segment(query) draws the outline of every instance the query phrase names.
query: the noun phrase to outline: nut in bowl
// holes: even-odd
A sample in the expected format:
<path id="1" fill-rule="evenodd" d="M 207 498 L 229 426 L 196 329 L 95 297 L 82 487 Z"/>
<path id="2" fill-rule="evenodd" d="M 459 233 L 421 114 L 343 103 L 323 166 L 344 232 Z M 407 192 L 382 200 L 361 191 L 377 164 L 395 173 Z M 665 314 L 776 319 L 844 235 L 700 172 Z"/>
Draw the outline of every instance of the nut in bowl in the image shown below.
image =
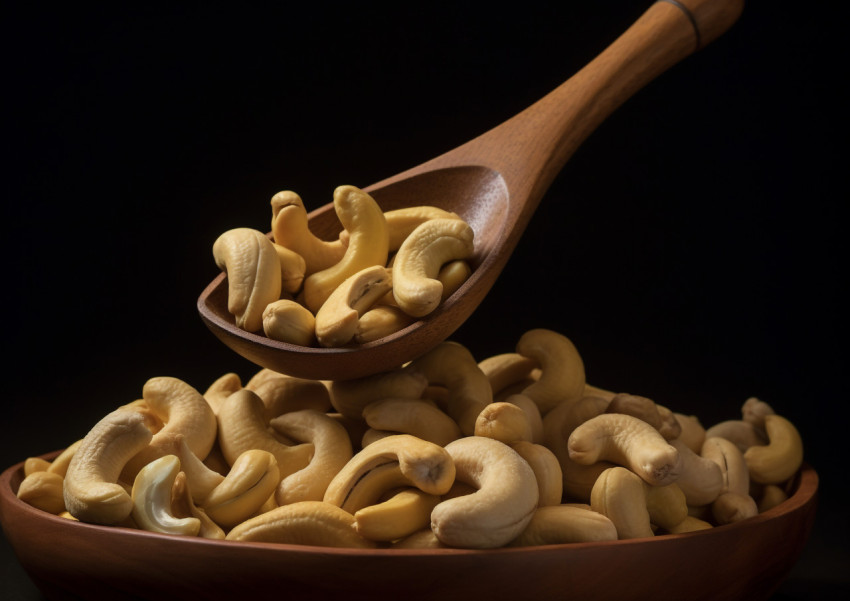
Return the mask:
<path id="1" fill-rule="evenodd" d="M 397 370 L 353 381 L 312 382 L 262 369 L 245 382 L 227 373 L 201 392 L 182 380 L 158 376 L 145 383 L 140 400 L 115 408 L 65 451 L 31 458 L 6 470 L 0 480 L 0 509 L 5 533 L 32 579 L 49 598 L 230 598 L 274 592 L 296 599 L 462 599 L 483 594 L 492 599 L 644 599 L 652 595 L 706 599 L 766 599 L 775 591 L 802 551 L 814 519 L 818 478 L 803 460 L 802 438 L 791 423 L 766 402 L 751 397 L 742 404 L 740 418 L 704 427 L 697 420 L 639 395 L 616 393 L 586 383 L 582 359 L 568 337 L 539 328 L 522 335 L 515 350 L 476 361 L 460 343 L 448 342 Z"/>

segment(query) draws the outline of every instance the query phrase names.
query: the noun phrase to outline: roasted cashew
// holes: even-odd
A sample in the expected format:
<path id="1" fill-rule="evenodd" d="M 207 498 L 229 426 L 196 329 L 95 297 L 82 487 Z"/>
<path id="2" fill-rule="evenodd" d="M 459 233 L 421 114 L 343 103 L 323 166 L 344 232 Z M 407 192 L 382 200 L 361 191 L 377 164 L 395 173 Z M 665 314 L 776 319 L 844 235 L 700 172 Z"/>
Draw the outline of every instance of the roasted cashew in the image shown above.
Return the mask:
<path id="1" fill-rule="evenodd" d="M 791 478 L 801 466 L 803 461 L 803 443 L 798 431 L 791 421 L 780 415 L 764 415 L 764 420 L 768 441 L 767 445 L 757 445 L 749 447 L 744 454 L 744 458 L 749 469 L 750 477 L 754 482 L 762 484 L 780 484 Z"/>
<path id="2" fill-rule="evenodd" d="M 535 475 L 528 463 L 515 451 L 503 443 L 486 437 L 469 436 L 452 442 L 445 448 L 453 460 L 456 470 L 456 478 L 477 488 L 475 493 L 441 501 L 433 510 L 431 516 L 431 527 L 437 537 L 446 545 L 464 548 L 491 548 L 504 546 L 517 537 L 531 521 L 538 504 L 538 488 Z"/>
<path id="3" fill-rule="evenodd" d="M 616 526 L 608 517 L 596 511 L 577 506 L 559 505 L 542 506 L 537 509 L 526 527 L 519 536 L 510 542 L 509 546 L 518 547 L 614 540 L 618 539 Z"/>
<path id="4" fill-rule="evenodd" d="M 462 436 L 461 430 L 455 421 L 430 401 L 422 399 L 383 399 L 369 404 L 363 411 L 363 417 L 370 428 L 392 432 L 408 434 L 444 447 L 450 442 Z"/>
<path id="5" fill-rule="evenodd" d="M 180 461 L 175 455 L 166 455 L 154 460 L 140 469 L 134 481 L 132 491 L 133 507 L 132 514 L 136 523 L 141 529 L 166 534 L 196 536 L 200 529 L 200 520 L 194 517 L 178 518 L 173 515 L 171 501 L 172 489 L 177 475 L 180 469 Z"/>
<path id="6" fill-rule="evenodd" d="M 216 523 L 227 530 L 254 515 L 274 492 L 280 481 L 280 472 L 274 455 L 270 452 L 258 449 L 251 449 L 240 454 L 233 463 L 231 469 L 221 483 L 208 494 L 201 506 L 209 517 Z"/>
<path id="7" fill-rule="evenodd" d="M 334 192 L 334 204 L 337 215 L 344 227 L 349 233 L 349 242 L 342 258 L 335 264 L 321 271 L 315 272 L 305 278 L 303 286 L 303 298 L 305 306 L 316 314 L 334 290 L 350 276 L 367 267 L 386 264 L 388 255 L 388 236 L 386 220 L 379 206 L 369 194 L 353 186 L 338 186 Z"/>
<path id="8" fill-rule="evenodd" d="M 403 242 L 414 230 L 420 224 L 432 219 L 461 219 L 457 214 L 434 206 L 423 205 L 384 211 L 389 237 L 389 251 L 393 252 L 398 250 Z M 347 231 L 340 232 L 340 240 L 347 245 L 349 236 Z"/>
<path id="9" fill-rule="evenodd" d="M 265 407 L 265 417 L 269 420 L 285 413 L 303 410 L 313 410 L 326 413 L 331 407 L 330 394 L 327 387 L 320 381 L 289 376 L 268 370 L 267 374 L 252 380 L 245 387 L 256 393 L 262 401 Z"/>
<path id="10" fill-rule="evenodd" d="M 345 253 L 346 247 L 340 240 L 324 241 L 317 237 L 309 230 L 307 212 L 303 202 L 299 195 L 291 191 L 280 191 L 271 198 L 272 218 L 271 225 L 274 242 L 293 251 L 303 258 L 305 262 L 305 276 L 326 269 L 339 262 Z"/>
<path id="11" fill-rule="evenodd" d="M 441 302 L 445 300 L 461 287 L 466 280 L 472 275 L 472 269 L 467 260 L 454 260 L 447 263 L 440 268 L 436 278 L 442 285 Z"/>
<path id="12" fill-rule="evenodd" d="M 306 273 L 306 262 L 303 257 L 296 252 L 284 246 L 273 242 L 273 246 L 277 254 L 281 271 L 281 288 L 283 293 L 295 294 L 300 290 Z"/>
<path id="13" fill-rule="evenodd" d="M 525 412 L 517 405 L 506 402 L 494 402 L 485 406 L 479 414 L 476 420 L 473 434 L 477 436 L 488 437 L 507 444 L 518 441 L 532 441 L 532 428 Z"/>
<path id="14" fill-rule="evenodd" d="M 471 258 L 473 251 L 473 231 L 467 223 L 459 219 L 433 219 L 420 224 L 405 240 L 395 256 L 392 269 L 393 273 L 393 295 L 398 306 L 409 315 L 416 317 L 422 317 L 429 314 L 440 304 L 443 293 L 443 285 L 437 278 L 441 267 L 450 261 Z"/>
<path id="15" fill-rule="evenodd" d="M 440 496 L 426 493 L 416 488 L 405 487 L 390 492 L 387 499 L 379 503 L 362 508 L 354 514 L 354 528 L 362 536 L 371 540 L 389 542 L 403 538 L 429 526 L 431 511 L 440 501 Z"/>
<path id="16" fill-rule="evenodd" d="M 57 515 L 66 510 L 63 491 L 64 479 L 62 475 L 42 470 L 28 474 L 21 482 L 16 495 L 18 499 L 32 506 L 52 514 Z"/>
<path id="17" fill-rule="evenodd" d="M 230 396 L 222 405 L 219 411 L 219 445 L 228 464 L 232 465 L 241 454 L 249 450 L 258 449 L 270 452 L 276 459 L 281 479 L 307 466 L 314 451 L 314 446 L 308 443 L 289 445 L 280 441 L 270 432 L 263 402 L 255 392 L 244 388 Z"/>
<path id="18" fill-rule="evenodd" d="M 447 412 L 458 424 L 463 434 L 467 436 L 474 434 L 476 419 L 483 409 L 492 402 L 492 391 L 489 381 L 468 349 L 460 344 L 452 341 L 444 341 L 423 355 L 415 359 L 409 364 L 410 368 L 422 373 L 430 385 L 440 385 L 448 388 Z"/>
<path id="19" fill-rule="evenodd" d="M 329 547 L 374 548 L 378 544 L 359 535 L 354 528 L 354 516 L 334 505 L 320 501 L 302 501 L 277 508 L 249 519 L 234 527 L 227 535 L 226 540 L 238 541 L 320 546 Z"/>
<path id="20" fill-rule="evenodd" d="M 140 413 L 126 409 L 118 409 L 106 415 L 87 433 L 70 462 L 64 481 L 63 493 L 66 508 L 79 521 L 108 525 L 118 524 L 129 517 L 133 508 L 132 496 L 117 482 L 126 463 L 141 450 L 146 448 L 153 435 L 145 424 L 145 417 Z"/>
<path id="21" fill-rule="evenodd" d="M 216 415 L 207 400 L 194 388 L 180 379 L 169 377 L 157 377 L 148 379 L 143 387 L 143 399 L 150 413 L 163 424 L 162 428 L 154 434 L 147 448 L 140 452 L 128 462 L 122 474 L 123 478 L 132 481 L 143 466 L 157 458 L 174 451 L 174 437 L 182 437 L 189 448 L 198 458 L 205 458 L 215 444 L 217 432 Z"/>
<path id="22" fill-rule="evenodd" d="M 312 444 L 315 450 L 309 464 L 304 468 L 282 479 L 275 492 L 275 497 L 278 504 L 283 505 L 306 500 L 322 500 L 329 484 L 333 478 L 353 456 L 352 445 L 347 431 L 343 425 L 325 413 L 310 409 L 285 413 L 272 419 L 269 424 L 275 431 L 292 440 Z"/>
<path id="23" fill-rule="evenodd" d="M 723 492 L 724 482 L 723 473 L 719 465 L 710 459 L 703 457 L 699 454 L 692 451 L 680 439 L 673 439 L 670 443 L 679 453 L 680 463 L 679 476 L 675 481 L 685 495 L 688 505 L 696 507 L 708 505 L 712 502 Z"/>
<path id="24" fill-rule="evenodd" d="M 428 384 L 427 376 L 414 369 L 404 368 L 355 379 L 332 381 L 329 386 L 331 402 L 335 410 L 344 416 L 351 419 L 362 420 L 362 412 L 365 407 L 375 401 L 387 398 L 405 399 L 419 399 Z"/>
<path id="25" fill-rule="evenodd" d="M 517 441 L 510 444 L 511 448 L 517 452 L 532 468 L 538 485 L 539 496 L 538 507 L 557 505 L 561 504 L 563 493 L 563 476 L 560 464 L 554 453 L 545 446 L 528 441 Z"/>
<path id="26" fill-rule="evenodd" d="M 347 345 L 352 341 L 359 328 L 360 317 L 375 304 L 377 300 L 392 289 L 392 272 L 381 265 L 373 265 L 364 268 L 347 277 L 327 298 L 315 315 L 315 334 L 320 345 L 326 347 L 338 347 Z"/>
<path id="27" fill-rule="evenodd" d="M 363 481 L 369 472 L 382 466 L 398 469 L 403 477 L 402 481 L 394 485 L 413 486 L 429 494 L 440 495 L 448 491 L 455 478 L 455 465 L 446 449 L 437 445 L 406 434 L 397 434 L 374 442 L 361 450 L 340 470 L 330 483 L 324 497 L 325 502 L 345 508 L 351 507 L 349 497 L 362 494 L 355 489 L 363 486 Z M 360 508 L 355 505 L 353 511 Z"/>
<path id="28" fill-rule="evenodd" d="M 679 476 L 679 451 L 664 439 L 657 430 L 645 422 L 633 416 L 620 414 L 602 414 L 586 421 L 574 429 L 568 440 L 568 450 L 571 460 L 584 465 L 590 465 L 599 461 L 609 461 L 629 468 L 648 483 L 654 485 L 664 485 L 675 481 Z"/>
<path id="29" fill-rule="evenodd" d="M 543 416 L 561 402 L 576 402 L 583 396 L 586 384 L 584 364 L 574 344 L 565 336 L 551 330 L 538 328 L 527 331 L 521 337 L 516 346 L 516 352 L 523 356 L 532 358 L 538 362 L 542 370 L 539 379 L 533 384 L 524 389 L 523 393 L 532 398 L 537 404 Z"/>
<path id="30" fill-rule="evenodd" d="M 358 321 L 353 340 L 358 344 L 362 344 L 382 338 L 403 329 L 415 321 L 413 317 L 409 316 L 396 306 L 390 305 L 376 305 L 361 315 Z"/>
<path id="31" fill-rule="evenodd" d="M 296 301 L 289 299 L 280 299 L 268 304 L 262 312 L 262 330 L 268 338 L 279 341 L 301 346 L 312 346 L 315 340 L 315 316 L 311 311 Z"/>
<path id="32" fill-rule="evenodd" d="M 206 390 L 203 395 L 210 406 L 214 414 L 217 414 L 218 409 L 225 399 L 233 393 L 242 388 L 241 378 L 238 374 L 231 372 L 223 375 L 216 379 Z"/>
<path id="33" fill-rule="evenodd" d="M 227 273 L 228 285 L 228 311 L 234 316 L 236 326 L 250 332 L 262 330 L 262 313 L 266 306 L 281 297 L 281 268 L 273 243 L 262 232 L 249 228 L 236 228 L 227 231 L 218 237 L 213 246 L 213 256 L 218 267 Z"/>
<path id="34" fill-rule="evenodd" d="M 606 470 L 600 475 L 591 492 L 590 502 L 592 510 L 601 513 L 610 519 L 616 527 L 618 540 L 650 537 L 654 536 L 645 496 L 645 484 L 641 477 L 625 467 L 617 466 Z"/>

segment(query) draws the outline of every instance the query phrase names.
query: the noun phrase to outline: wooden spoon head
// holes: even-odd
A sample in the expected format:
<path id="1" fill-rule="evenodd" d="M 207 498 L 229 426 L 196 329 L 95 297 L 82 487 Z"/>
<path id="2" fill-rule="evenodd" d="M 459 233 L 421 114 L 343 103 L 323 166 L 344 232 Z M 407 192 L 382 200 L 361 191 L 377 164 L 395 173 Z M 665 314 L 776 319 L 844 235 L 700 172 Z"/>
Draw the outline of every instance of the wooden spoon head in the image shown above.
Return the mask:
<path id="1" fill-rule="evenodd" d="M 471 277 L 432 313 L 394 334 L 366 344 L 342 348 L 305 347 L 272 340 L 260 333 L 247 332 L 236 327 L 233 316 L 227 311 L 227 281 L 224 272 L 215 278 L 199 297 L 197 305 L 201 318 L 212 332 L 231 349 L 259 366 L 296 377 L 324 380 L 341 380 L 362 377 L 396 368 L 426 352 L 449 337 L 476 309 L 492 286 L 505 264 L 512 248 L 506 248 L 505 240 L 509 238 L 509 193 L 500 173 L 484 167 L 467 166 L 438 169 L 366 189 L 384 211 L 410 206 L 429 205 L 455 212 L 470 224 L 475 234 L 475 251 L 470 263 L 473 269 Z M 318 237 L 327 240 L 336 239 L 342 228 L 331 203 L 309 213 L 310 230 Z"/>

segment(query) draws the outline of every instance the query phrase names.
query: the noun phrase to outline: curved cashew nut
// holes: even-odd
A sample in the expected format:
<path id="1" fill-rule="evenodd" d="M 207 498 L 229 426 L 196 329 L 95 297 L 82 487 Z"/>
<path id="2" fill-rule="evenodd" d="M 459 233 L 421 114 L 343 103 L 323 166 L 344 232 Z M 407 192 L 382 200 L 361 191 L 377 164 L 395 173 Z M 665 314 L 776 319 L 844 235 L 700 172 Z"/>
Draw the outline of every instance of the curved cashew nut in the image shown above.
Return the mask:
<path id="1" fill-rule="evenodd" d="M 507 444 L 518 441 L 531 441 L 533 436 L 531 425 L 524 411 L 517 405 L 507 402 L 494 402 L 485 406 L 479 414 L 476 420 L 473 434 L 477 436 L 488 437 Z"/>
<path id="2" fill-rule="evenodd" d="M 529 396 L 519 393 L 507 395 L 503 401 L 497 401 L 494 397 L 494 402 L 506 402 L 517 406 L 522 409 L 531 429 L 531 441 L 537 443 L 543 444 L 545 437 L 544 433 L 543 418 L 536 403 Z"/>
<path id="3" fill-rule="evenodd" d="M 217 238 L 213 246 L 213 256 L 218 267 L 227 273 L 228 285 L 228 310 L 235 318 L 236 326 L 247 331 L 254 332 L 262 330 L 262 312 L 268 304 L 280 298 L 281 294 L 281 268 L 273 243 L 262 232 L 249 228 L 236 228 L 226 231 Z"/>
<path id="4" fill-rule="evenodd" d="M 722 492 L 732 492 L 747 495 L 750 490 L 750 482 L 749 471 L 743 454 L 737 446 L 729 440 L 718 437 L 710 437 L 705 440 L 700 451 L 700 455 L 715 462 L 720 468 L 723 478 L 723 485 Z"/>
<path id="5" fill-rule="evenodd" d="M 226 536 L 226 540 L 319 546 L 328 547 L 375 548 L 378 544 L 359 535 L 354 528 L 354 516 L 334 505 L 320 501 L 302 501 L 293 504 L 282 506 L 249 519 L 234 527 Z"/>
<path id="6" fill-rule="evenodd" d="M 654 536 L 645 496 L 645 484 L 641 477 L 625 467 L 617 466 L 604 470 L 592 489 L 590 500 L 592 510 L 601 513 L 610 519 L 616 527 L 618 540 L 650 537 Z"/>
<path id="7" fill-rule="evenodd" d="M 268 338 L 301 346 L 312 346 L 315 340 L 315 317 L 311 311 L 296 301 L 289 299 L 280 299 L 268 304 L 264 309 L 261 317 L 263 331 Z"/>
<path id="8" fill-rule="evenodd" d="M 362 410 L 371 403 L 385 398 L 408 399 L 419 399 L 428 385 L 428 380 L 425 374 L 421 373 L 417 370 L 408 367 L 396 370 L 349 380 L 336 380 L 331 382 L 329 386 L 331 402 L 336 411 L 348 418 L 362 421 Z"/>
<path id="9" fill-rule="evenodd" d="M 257 449 L 270 452 L 276 458 L 281 479 L 307 466 L 314 451 L 314 445 L 307 443 L 290 446 L 280 441 L 270 432 L 265 414 L 265 407 L 259 396 L 251 390 L 243 389 L 230 396 L 222 405 L 219 411 L 219 442 L 221 450 L 227 462 L 231 465 L 246 451 Z"/>
<path id="10" fill-rule="evenodd" d="M 198 503 L 202 503 L 209 493 L 224 480 L 224 476 L 209 467 L 191 451 L 183 435 L 177 434 L 162 442 L 157 448 L 161 456 L 174 455 L 179 459 L 181 471 L 188 481 L 187 486 L 193 499 Z"/>
<path id="11" fill-rule="evenodd" d="M 390 492 L 387 499 L 379 503 L 362 508 L 354 514 L 354 528 L 362 536 L 371 540 L 389 542 L 403 538 L 429 526 L 432 509 L 440 502 L 440 496 L 426 493 L 416 488 L 405 487 Z"/>
<path id="12" fill-rule="evenodd" d="M 725 492 L 718 496 L 711 504 L 711 512 L 717 524 L 721 525 L 733 523 L 752 517 L 758 514 L 758 506 L 755 500 L 748 494 L 743 494 L 732 492 Z"/>
<path id="13" fill-rule="evenodd" d="M 767 445 L 758 445 L 749 447 L 743 455 L 749 470 L 751 481 L 762 484 L 778 484 L 786 481 L 792 477 L 802 465 L 803 459 L 803 445 L 801 437 L 798 431 L 791 421 L 781 415 L 764 415 L 765 427 L 768 440 Z"/>
<path id="14" fill-rule="evenodd" d="M 133 508 L 132 498 L 118 482 L 122 469 L 131 458 L 147 446 L 153 435 L 145 424 L 145 417 L 140 413 L 126 409 L 118 409 L 106 415 L 87 433 L 70 462 L 64 481 L 63 493 L 66 508 L 79 521 L 108 525 L 118 524 L 130 516 Z"/>
<path id="15" fill-rule="evenodd" d="M 575 402 L 583 396 L 586 384 L 584 364 L 575 346 L 566 336 L 548 329 L 532 329 L 522 335 L 516 346 L 516 353 L 531 358 L 538 362 L 541 368 L 541 374 L 538 381 L 524 389 L 523 393 L 532 398 L 538 405 L 543 416 L 561 402 Z"/>
<path id="16" fill-rule="evenodd" d="M 783 488 L 778 485 L 772 484 L 764 485 L 758 495 L 758 510 L 760 514 L 778 505 L 788 499 L 788 494 Z"/>
<path id="17" fill-rule="evenodd" d="M 35 456 L 29 457 L 24 461 L 24 477 L 28 476 L 34 473 L 45 471 L 51 466 L 51 462 L 40 457 Z"/>
<path id="18" fill-rule="evenodd" d="M 668 440 L 678 437 L 681 433 L 681 426 L 669 410 L 658 405 L 649 398 L 625 393 L 619 393 L 614 395 L 606 409 L 606 413 L 620 413 L 634 416 L 648 423 L 661 433 L 664 438 Z"/>
<path id="19" fill-rule="evenodd" d="M 409 316 L 396 306 L 392 305 L 376 305 L 362 314 L 358 321 L 353 340 L 358 344 L 362 344 L 380 339 L 403 329 L 415 321 L 413 317 Z"/>
<path id="20" fill-rule="evenodd" d="M 245 387 L 256 393 L 262 401 L 265 407 L 265 416 L 268 421 L 285 413 L 305 410 L 313 410 L 326 413 L 331 407 L 330 394 L 327 387 L 320 381 L 294 377 L 282 374 L 269 370 L 268 374 L 249 382 Z"/>
<path id="21" fill-rule="evenodd" d="M 694 516 L 689 515 L 681 522 L 669 530 L 669 534 L 678 534 L 697 531 L 710 529 L 714 527 L 711 523 Z"/>
<path id="22" fill-rule="evenodd" d="M 221 540 L 225 539 L 225 532 L 201 509 L 195 503 L 189 490 L 185 472 L 179 471 L 175 477 L 171 492 L 171 513 L 176 518 L 196 518 L 199 522 L 199 530 L 197 535 L 203 538 Z"/>
<path id="23" fill-rule="evenodd" d="M 618 539 L 616 526 L 608 517 L 596 511 L 576 506 L 561 504 L 539 507 L 522 533 L 508 545 L 512 547 L 518 547 L 614 540 Z"/>
<path id="24" fill-rule="evenodd" d="M 765 430 L 765 416 L 775 414 L 775 412 L 769 404 L 755 397 L 749 397 L 743 404 L 741 409 L 743 421 L 749 422 L 757 429 L 761 431 Z"/>
<path id="25" fill-rule="evenodd" d="M 750 422 L 742 420 L 728 420 L 720 422 L 707 428 L 705 432 L 705 437 L 721 437 L 729 440 L 736 444 L 743 453 L 751 446 L 763 445 L 767 444 L 768 440 L 765 432 L 757 428 Z"/>
<path id="26" fill-rule="evenodd" d="M 337 347 L 344 346 L 351 342 L 358 330 L 360 317 L 375 304 L 375 302 L 392 289 L 392 272 L 381 265 L 373 265 L 364 268 L 347 277 L 327 298 L 315 315 L 315 331 L 319 344 L 325 347 Z"/>
<path id="27" fill-rule="evenodd" d="M 439 271 L 436 278 L 443 286 L 440 302 L 444 301 L 460 288 L 463 283 L 472 275 L 472 269 L 467 260 L 459 260 L 450 261 L 442 266 Z"/>
<path id="28" fill-rule="evenodd" d="M 714 501 L 723 491 L 724 483 L 723 473 L 718 463 L 693 452 L 679 438 L 668 442 L 679 452 L 680 464 L 679 476 L 675 482 L 685 495 L 689 506 L 697 507 L 707 505 Z"/>
<path id="29" fill-rule="evenodd" d="M 539 495 L 538 507 L 558 505 L 562 503 L 563 489 L 563 474 L 559 461 L 553 452 L 542 445 L 527 441 L 518 441 L 509 444 L 533 469 L 538 486 Z"/>
<path id="30" fill-rule="evenodd" d="M 242 388 L 241 378 L 238 374 L 231 372 L 223 375 L 216 379 L 207 389 L 203 394 L 204 397 L 209 404 L 214 414 L 217 414 L 219 407 L 228 396 Z"/>
<path id="31" fill-rule="evenodd" d="M 349 497 L 355 493 L 355 489 L 362 484 L 361 480 L 372 470 L 383 466 L 398 467 L 405 480 L 396 485 L 414 486 L 427 493 L 440 495 L 448 491 L 455 478 L 455 466 L 446 449 L 437 445 L 406 434 L 399 434 L 386 437 L 369 445 L 356 454 L 331 481 L 324 496 L 324 501 L 340 507 L 349 507 Z"/>
<path id="32" fill-rule="evenodd" d="M 303 202 L 299 195 L 292 191 L 285 190 L 277 193 L 271 198 L 272 218 L 271 225 L 274 242 L 279 245 L 288 248 L 302 257 L 305 262 L 305 276 L 326 269 L 339 262 L 345 253 L 346 248 L 340 240 L 326 241 L 320 239 L 309 230 L 307 212 Z"/>
<path id="33" fill-rule="evenodd" d="M 281 286 L 282 292 L 293 294 L 297 293 L 301 288 L 306 272 L 306 262 L 303 257 L 296 252 L 282 245 L 273 242 L 273 246 L 277 254 L 281 271 Z"/>
<path id="34" fill-rule="evenodd" d="M 700 422 L 698 417 L 694 415 L 687 415 L 679 413 L 674 413 L 674 416 L 680 427 L 680 434 L 678 438 L 691 450 L 696 453 L 701 454 L 702 446 L 706 438 L 706 431 Z"/>
<path id="35" fill-rule="evenodd" d="M 664 486 L 652 486 L 644 483 L 645 502 L 651 523 L 667 531 L 671 531 L 688 516 L 688 510 L 687 500 L 682 490 L 675 482 Z"/>
<path id="36" fill-rule="evenodd" d="M 368 425 L 373 429 L 408 434 L 444 447 L 450 442 L 461 437 L 462 433 L 456 422 L 433 403 L 423 399 L 383 399 L 369 404 L 363 411 L 363 417 Z"/>
<path id="37" fill-rule="evenodd" d="M 216 523 L 224 528 L 230 528 L 240 523 L 256 513 L 273 494 L 280 481 L 280 474 L 275 457 L 270 452 L 258 449 L 254 449 L 243 452 L 234 462 L 231 469 L 221 483 L 208 494 L 201 506 L 209 517 Z"/>
<path id="38" fill-rule="evenodd" d="M 171 505 L 172 488 L 180 468 L 180 460 L 175 455 L 165 455 L 144 466 L 138 473 L 134 481 L 132 491 L 133 507 L 132 514 L 136 524 L 142 529 L 167 534 L 196 536 L 200 529 L 200 520 L 194 517 L 178 518 L 173 515 Z"/>
<path id="39" fill-rule="evenodd" d="M 148 380 L 143 387 L 143 397 L 149 412 L 165 425 L 154 434 L 147 448 L 140 452 L 128 462 L 122 474 L 128 481 L 133 479 L 137 473 L 143 466 L 164 455 L 173 452 L 173 437 L 181 436 L 191 450 L 199 459 L 207 456 L 215 444 L 217 431 L 216 415 L 204 396 L 191 386 L 180 379 L 169 377 L 156 377 Z"/>
<path id="40" fill-rule="evenodd" d="M 310 462 L 305 468 L 283 478 L 275 491 L 275 497 L 278 504 L 283 505 L 305 500 L 322 501 L 329 484 L 334 477 L 353 456 L 352 445 L 347 431 L 341 423 L 326 414 L 316 410 L 306 409 L 299 411 L 285 413 L 271 420 L 270 425 L 273 429 L 290 439 L 313 444 L 315 451 Z"/>
<path id="41" fill-rule="evenodd" d="M 350 276 L 367 267 L 375 265 L 385 265 L 388 257 L 388 236 L 386 220 L 379 206 L 369 194 L 353 186 L 339 186 L 334 191 L 334 204 L 337 215 L 345 228 L 349 233 L 349 241 L 344 254 L 339 262 L 323 270 L 310 274 L 303 282 L 303 297 L 306 307 L 316 314 L 334 290 Z"/>
<path id="42" fill-rule="evenodd" d="M 443 293 L 443 285 L 437 278 L 441 267 L 450 261 L 471 258 L 473 251 L 473 230 L 465 221 L 458 219 L 433 219 L 420 224 L 405 240 L 397 252 L 393 265 L 393 295 L 398 306 L 409 315 L 416 317 L 422 317 L 429 314 L 440 304 Z"/>
<path id="43" fill-rule="evenodd" d="M 538 504 L 538 487 L 535 475 L 528 463 L 515 451 L 503 443 L 486 437 L 471 436 L 459 439 L 447 445 L 446 450 L 451 456 L 456 468 L 456 478 L 477 488 L 476 492 L 442 501 L 433 510 L 431 516 L 431 527 L 437 537 L 446 545 L 465 548 L 492 548 L 504 546 L 517 537 L 526 527 L 532 518 Z"/>
<path id="44" fill-rule="evenodd" d="M 626 466 L 648 483 L 654 485 L 663 485 L 675 481 L 679 476 L 679 451 L 664 439 L 657 430 L 645 422 L 633 416 L 620 414 L 602 414 L 588 420 L 575 428 L 568 438 L 568 450 L 571 460 L 584 465 L 589 465 L 599 461 L 609 461 L 622 466 Z"/>
<path id="45" fill-rule="evenodd" d="M 489 381 L 468 349 L 460 344 L 452 341 L 444 341 L 428 352 L 412 361 L 409 366 L 423 374 L 430 385 L 440 385 L 448 388 L 447 412 L 458 424 L 463 434 L 468 436 L 474 433 L 476 420 L 483 409 L 492 402 L 492 391 Z"/>
<path id="46" fill-rule="evenodd" d="M 484 359 L 478 363 L 479 367 L 486 376 L 490 382 L 494 397 L 510 386 L 531 377 L 531 373 L 537 366 L 537 360 L 513 352 L 493 355 Z"/>
<path id="47" fill-rule="evenodd" d="M 30 473 L 21 482 L 16 495 L 18 499 L 34 507 L 55 515 L 62 513 L 66 510 L 63 491 L 64 483 L 64 476 L 43 470 Z"/>
<path id="48" fill-rule="evenodd" d="M 444 210 L 434 206 L 422 205 L 390 210 L 384 212 L 389 234 L 389 251 L 393 252 L 398 250 L 403 242 L 418 225 L 432 219 L 461 219 L 456 213 Z M 344 244 L 348 245 L 349 233 L 344 230 L 340 234 L 340 239 Z"/>

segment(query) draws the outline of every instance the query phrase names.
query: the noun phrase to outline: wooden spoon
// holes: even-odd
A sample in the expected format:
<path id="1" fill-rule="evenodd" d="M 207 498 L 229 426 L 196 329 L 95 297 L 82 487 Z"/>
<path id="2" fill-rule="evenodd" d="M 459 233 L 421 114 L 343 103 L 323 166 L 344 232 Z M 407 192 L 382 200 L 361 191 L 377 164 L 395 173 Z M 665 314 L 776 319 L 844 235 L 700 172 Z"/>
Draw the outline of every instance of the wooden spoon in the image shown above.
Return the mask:
<path id="1" fill-rule="evenodd" d="M 501 273 L 546 190 L 580 144 L 624 101 L 664 71 L 722 34 L 737 20 L 743 8 L 743 0 L 658 0 L 604 51 L 564 83 L 525 110 L 482 135 L 423 164 L 365 188 L 385 211 L 407 206 L 432 205 L 458 213 L 475 231 L 475 248 L 470 279 L 430 315 L 385 338 L 351 348 L 313 348 L 284 343 L 237 328 L 227 309 L 227 277 L 223 272 L 203 291 L 197 303 L 201 317 L 213 333 L 233 350 L 258 365 L 296 377 L 329 380 L 352 379 L 392 369 L 420 355 L 449 337 L 476 309 Z M 337 239 L 341 227 L 331 203 L 309 213 L 309 227 L 317 237 L 329 240 Z"/>

